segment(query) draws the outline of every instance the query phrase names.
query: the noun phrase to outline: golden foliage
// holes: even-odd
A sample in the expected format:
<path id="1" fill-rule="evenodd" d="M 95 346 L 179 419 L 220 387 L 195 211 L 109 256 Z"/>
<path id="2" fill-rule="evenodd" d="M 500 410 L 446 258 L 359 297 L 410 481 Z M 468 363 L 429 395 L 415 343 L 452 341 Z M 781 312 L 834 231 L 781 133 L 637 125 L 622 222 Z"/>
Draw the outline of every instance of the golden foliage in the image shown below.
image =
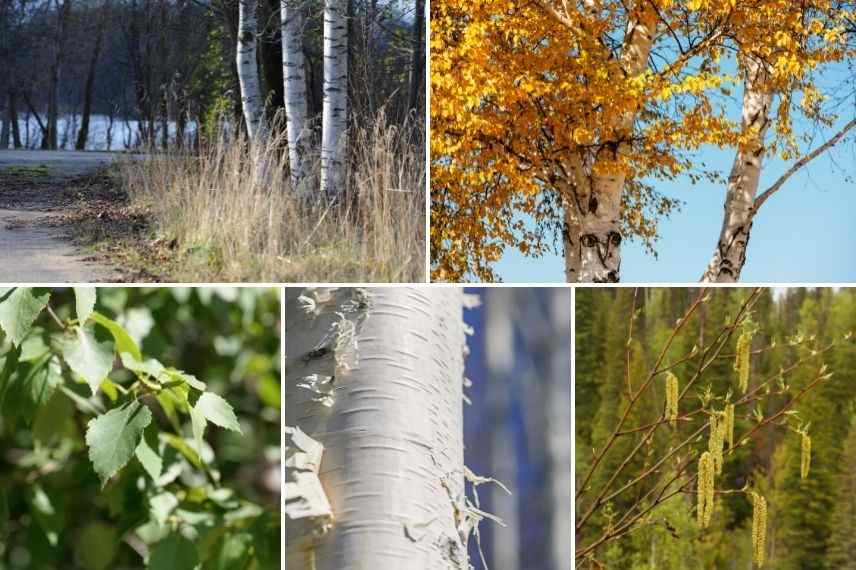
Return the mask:
<path id="1" fill-rule="evenodd" d="M 549 252 L 564 230 L 562 212 L 566 208 L 578 209 L 586 178 L 596 194 L 598 187 L 590 180 L 616 175 L 620 178 L 621 228 L 649 243 L 657 236 L 656 219 L 669 213 L 677 203 L 640 181 L 670 179 L 686 174 L 693 182 L 702 169 L 689 156 L 704 145 L 733 148 L 755 135 L 740 132 L 740 118 L 728 113 L 730 88 L 741 79 L 725 72 L 733 67 L 732 53 L 737 53 L 740 67 L 745 56 L 762 59 L 769 70 L 769 89 L 784 93 L 775 120 L 776 137 L 767 147 L 770 152 L 794 152 L 790 112 L 819 113 L 820 94 L 812 77 L 816 67 L 843 58 L 842 32 L 844 19 L 831 0 L 715 0 L 623 2 L 603 0 L 584 10 L 558 0 L 436 0 L 431 3 L 431 229 L 432 271 L 434 280 L 494 279 L 492 266 L 509 246 L 533 257 Z M 638 58 L 644 37 L 653 37 L 652 58 Z"/>

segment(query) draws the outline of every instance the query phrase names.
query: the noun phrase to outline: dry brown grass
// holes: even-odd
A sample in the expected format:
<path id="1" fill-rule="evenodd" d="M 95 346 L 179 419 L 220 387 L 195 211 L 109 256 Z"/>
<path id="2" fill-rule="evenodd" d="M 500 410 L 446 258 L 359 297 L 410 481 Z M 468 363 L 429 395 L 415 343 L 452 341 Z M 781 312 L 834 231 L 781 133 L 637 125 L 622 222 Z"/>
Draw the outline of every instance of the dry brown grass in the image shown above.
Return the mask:
<path id="1" fill-rule="evenodd" d="M 334 204 L 315 196 L 299 198 L 288 183 L 282 140 L 276 137 L 250 150 L 243 144 L 222 138 L 193 153 L 176 151 L 120 164 L 120 180 L 132 203 L 147 208 L 158 237 L 174 244 L 177 258 L 170 265 L 170 278 L 182 281 L 303 282 L 420 282 L 425 280 L 425 183 L 423 148 L 412 141 L 424 139 L 416 126 L 395 127 L 388 125 L 381 115 L 371 128 L 356 128 L 350 138 L 349 194 Z M 318 188 L 317 174 L 310 188 Z"/>

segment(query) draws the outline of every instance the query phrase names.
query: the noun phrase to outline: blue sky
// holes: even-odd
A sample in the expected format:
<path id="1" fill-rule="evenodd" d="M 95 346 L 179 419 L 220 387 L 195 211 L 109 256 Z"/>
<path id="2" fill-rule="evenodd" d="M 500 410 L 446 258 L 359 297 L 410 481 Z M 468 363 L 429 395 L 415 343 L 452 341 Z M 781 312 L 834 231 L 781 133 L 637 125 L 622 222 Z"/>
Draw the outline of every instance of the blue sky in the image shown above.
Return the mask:
<path id="1" fill-rule="evenodd" d="M 856 282 L 856 180 L 856 139 L 852 131 L 839 145 L 816 159 L 787 182 L 785 186 L 765 203 L 756 218 L 750 240 L 746 264 L 741 276 L 741 282 Z M 656 246 L 658 258 L 648 254 L 639 241 L 624 241 L 621 282 L 697 282 L 712 254 L 721 227 L 725 186 L 701 182 L 692 187 L 686 179 L 660 184 L 661 191 L 684 202 L 682 209 L 660 224 L 660 239 Z M 560 282 L 564 279 L 562 258 L 556 254 L 532 260 L 510 249 L 496 265 L 497 274 L 506 282 Z M 708 148 L 702 151 L 698 158 L 727 177 L 734 156 L 733 151 Z M 765 161 L 759 191 L 763 191 L 790 166 L 777 158 Z M 834 127 L 839 127 L 852 117 L 856 101 L 851 91 L 841 112 L 842 119 Z M 841 68 L 828 76 L 828 83 L 841 85 L 848 72 Z M 812 148 L 828 138 L 836 130 L 830 129 L 818 136 Z M 731 116 L 739 116 L 739 100 L 735 98 Z"/>

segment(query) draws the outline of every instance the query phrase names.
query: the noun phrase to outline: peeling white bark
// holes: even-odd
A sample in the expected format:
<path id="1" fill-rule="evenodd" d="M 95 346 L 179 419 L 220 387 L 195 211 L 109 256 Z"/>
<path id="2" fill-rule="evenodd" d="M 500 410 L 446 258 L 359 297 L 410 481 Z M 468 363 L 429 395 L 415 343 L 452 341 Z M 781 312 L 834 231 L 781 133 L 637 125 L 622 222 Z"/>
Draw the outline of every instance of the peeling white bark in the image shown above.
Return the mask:
<path id="1" fill-rule="evenodd" d="M 702 282 L 736 282 L 744 265 L 752 223 L 754 201 L 758 188 L 764 151 L 764 137 L 768 124 L 768 116 L 773 94 L 766 86 L 768 75 L 763 63 L 753 57 L 744 57 L 744 91 L 742 117 L 742 130 L 744 134 L 754 134 L 752 141 L 738 149 L 729 178 L 722 225 L 719 238 L 712 258 L 702 278 Z"/>
<path id="2" fill-rule="evenodd" d="M 321 183 L 321 191 L 329 197 L 335 198 L 343 193 L 345 181 L 345 161 L 347 118 L 348 43 L 347 0 L 324 0 L 324 36 L 323 40 L 324 72 L 322 114 Z"/>
<path id="3" fill-rule="evenodd" d="M 357 288 L 285 288 L 285 420 L 324 447 L 318 476 L 332 508 L 333 528 L 309 542 L 302 541 L 299 522 L 286 517 L 286 568 L 312 568 L 316 570 L 463 570 L 467 568 L 466 543 L 472 522 L 464 500 L 462 404 L 464 329 L 462 322 L 463 294 L 461 288 L 381 288 L 368 291 Z M 296 483 L 296 470 L 286 464 L 286 481 Z"/>
<path id="4" fill-rule="evenodd" d="M 305 4 L 304 0 L 281 0 L 281 28 L 285 107 L 287 123 L 286 127 L 289 156 L 289 163 L 292 186 L 297 190 L 309 174 L 309 153 L 311 133 L 309 124 L 304 55 L 303 50 L 304 16 Z"/>
<path id="5" fill-rule="evenodd" d="M 604 175 L 593 175 L 593 167 L 585 169 L 577 157 L 572 157 L 571 162 L 578 161 L 576 165 L 570 165 L 572 179 L 571 184 L 576 188 L 576 200 L 565 197 L 565 223 L 563 235 L 565 254 L 565 274 L 567 282 L 616 282 L 620 281 L 621 247 L 622 236 L 620 230 L 621 199 L 626 177 L 623 173 Z M 648 0 L 639 0 L 635 13 L 628 23 L 621 58 L 623 73 L 630 77 L 637 76 L 646 70 L 658 19 Z M 629 144 L 622 138 L 631 135 L 637 110 L 633 109 L 624 113 L 613 126 L 618 138 L 612 142 L 611 150 L 605 144 L 602 151 L 614 153 L 613 159 L 628 153 Z M 587 9 L 594 9 L 594 3 L 586 2 Z M 582 184 L 580 180 L 581 176 L 588 179 Z"/>
<path id="6" fill-rule="evenodd" d="M 242 109 L 250 141 L 255 141 L 264 134 L 264 107 L 261 93 L 257 61 L 257 34 L 258 30 L 257 11 L 257 0 L 239 0 L 239 24 L 236 54 L 237 69 L 241 95 Z"/>

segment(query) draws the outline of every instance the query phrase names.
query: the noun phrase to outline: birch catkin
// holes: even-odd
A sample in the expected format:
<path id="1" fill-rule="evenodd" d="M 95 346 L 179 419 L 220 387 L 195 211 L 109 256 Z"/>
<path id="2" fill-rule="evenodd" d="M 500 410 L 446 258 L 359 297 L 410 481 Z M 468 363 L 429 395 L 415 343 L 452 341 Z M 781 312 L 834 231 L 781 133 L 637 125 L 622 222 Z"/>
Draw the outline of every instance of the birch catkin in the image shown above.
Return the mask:
<path id="1" fill-rule="evenodd" d="M 697 521 L 700 528 L 707 528 L 710 523 L 714 506 L 714 461 L 710 452 L 704 452 L 701 456 L 699 460 L 697 480 L 698 489 L 697 508 Z"/>
<path id="2" fill-rule="evenodd" d="M 753 503 L 753 522 L 752 537 L 754 553 L 754 560 L 758 567 L 763 566 L 765 559 L 766 526 L 767 520 L 767 506 L 766 499 L 762 496 L 752 491 Z"/>
<path id="3" fill-rule="evenodd" d="M 715 469 L 717 474 L 721 473 L 723 464 L 723 448 L 725 436 L 725 423 L 724 418 L 720 418 L 721 412 L 712 411 L 710 416 L 709 439 L 709 450 L 713 459 Z"/>
<path id="4" fill-rule="evenodd" d="M 752 333 L 744 330 L 738 339 L 737 343 L 734 367 L 738 374 L 739 386 L 740 390 L 745 394 L 748 389 L 748 382 L 750 370 L 750 350 Z"/>
<path id="5" fill-rule="evenodd" d="M 734 404 L 727 404 L 725 409 L 724 418 L 724 426 L 725 438 L 728 442 L 728 448 L 732 449 L 734 445 L 734 418 L 735 408 Z"/>
<path id="6" fill-rule="evenodd" d="M 801 479 L 807 479 L 809 473 L 811 461 L 811 438 L 806 432 L 802 432 L 801 453 Z"/>
<path id="7" fill-rule="evenodd" d="M 678 415 L 678 378 L 670 370 L 666 375 L 666 415 L 674 428 Z"/>

